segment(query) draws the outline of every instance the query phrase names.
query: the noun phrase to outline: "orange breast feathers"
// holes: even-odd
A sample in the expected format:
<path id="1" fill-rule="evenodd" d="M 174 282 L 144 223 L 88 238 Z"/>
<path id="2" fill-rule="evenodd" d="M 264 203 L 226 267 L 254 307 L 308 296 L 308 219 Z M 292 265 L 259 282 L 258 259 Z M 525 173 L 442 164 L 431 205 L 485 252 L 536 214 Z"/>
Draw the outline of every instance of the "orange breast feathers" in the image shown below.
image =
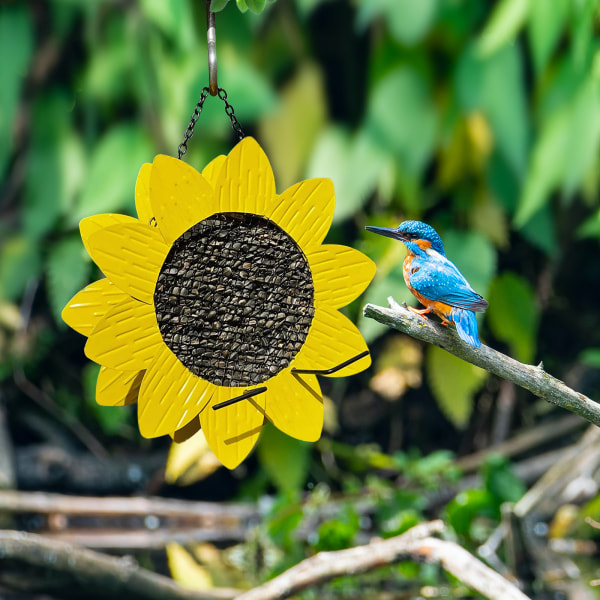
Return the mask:
<path id="1" fill-rule="evenodd" d="M 403 265 L 403 276 L 406 284 L 410 291 L 417 299 L 420 303 L 443 319 L 447 319 L 451 312 L 453 307 L 440 301 L 429 299 L 423 296 L 413 288 L 410 282 L 410 275 L 416 271 L 419 267 L 413 268 L 412 265 L 414 254 L 409 252 L 406 256 Z"/>

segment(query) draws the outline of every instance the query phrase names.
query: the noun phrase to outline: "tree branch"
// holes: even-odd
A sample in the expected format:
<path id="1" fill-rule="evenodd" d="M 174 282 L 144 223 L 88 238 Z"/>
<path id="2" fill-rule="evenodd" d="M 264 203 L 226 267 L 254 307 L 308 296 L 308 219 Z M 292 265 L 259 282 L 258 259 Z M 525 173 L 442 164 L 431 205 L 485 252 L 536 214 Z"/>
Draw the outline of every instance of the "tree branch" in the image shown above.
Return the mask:
<path id="1" fill-rule="evenodd" d="M 563 382 L 546 373 L 541 366 L 525 365 L 485 345 L 475 348 L 461 340 L 452 328 L 446 328 L 430 319 L 417 315 L 399 304 L 389 297 L 390 309 L 369 304 L 364 307 L 364 315 L 409 335 L 419 340 L 436 345 L 462 359 L 523 387 L 542 399 L 579 415 L 595 425 L 600 426 L 600 404 L 566 386 Z"/>
<path id="2" fill-rule="evenodd" d="M 0 530 L 0 582 L 14 589 L 32 592 L 59 593 L 61 598 L 85 598 L 91 600 L 107 600 L 113 598 L 127 598 L 131 600 L 227 600 L 235 597 L 240 591 L 223 588 L 200 592 L 183 589 L 172 580 L 142 568 L 130 557 L 116 558 L 63 542 L 48 539 L 38 535 L 15 531 Z"/>
<path id="3" fill-rule="evenodd" d="M 512 584 L 455 543 L 428 537 L 433 533 L 443 531 L 443 523 L 439 520 L 417 525 L 401 535 L 385 540 L 377 540 L 363 546 L 332 552 L 322 552 L 303 561 L 272 580 L 236 598 L 236 600 L 281 600 L 289 597 L 306 588 L 321 584 L 336 577 L 361 573 L 404 560 L 424 561 L 439 564 L 465 584 L 493 600 L 529 600 L 526 596 Z"/>

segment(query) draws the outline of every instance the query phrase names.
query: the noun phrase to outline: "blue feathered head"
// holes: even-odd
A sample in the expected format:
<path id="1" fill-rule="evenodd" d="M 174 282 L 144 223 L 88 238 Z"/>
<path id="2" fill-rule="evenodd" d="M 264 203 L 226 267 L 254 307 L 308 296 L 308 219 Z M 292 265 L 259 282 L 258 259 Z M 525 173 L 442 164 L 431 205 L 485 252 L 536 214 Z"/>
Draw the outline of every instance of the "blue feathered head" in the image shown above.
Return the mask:
<path id="1" fill-rule="evenodd" d="M 411 220 L 402 222 L 396 229 L 390 228 L 367 226 L 366 229 L 373 232 L 402 241 L 406 245 L 409 250 L 415 254 L 420 255 L 424 253 L 423 249 L 416 243 L 419 239 L 430 243 L 432 249 L 440 254 L 445 256 L 444 246 L 440 237 L 433 227 L 420 221 Z"/>

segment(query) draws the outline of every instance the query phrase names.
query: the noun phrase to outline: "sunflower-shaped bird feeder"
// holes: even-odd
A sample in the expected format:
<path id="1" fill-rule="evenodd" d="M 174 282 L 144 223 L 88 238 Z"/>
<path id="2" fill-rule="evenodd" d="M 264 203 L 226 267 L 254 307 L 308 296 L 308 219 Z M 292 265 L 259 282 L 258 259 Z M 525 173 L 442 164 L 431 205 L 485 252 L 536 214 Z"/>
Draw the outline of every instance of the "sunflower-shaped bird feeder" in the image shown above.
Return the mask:
<path id="1" fill-rule="evenodd" d="M 89 338 L 84 349 L 87 356 L 101 365 L 96 388 L 97 403 L 111 406 L 138 403 L 139 428 L 145 438 L 169 434 L 179 443 L 202 429 L 211 448 L 223 465 L 234 469 L 252 449 L 266 419 L 291 437 L 313 442 L 320 437 L 323 421 L 323 402 L 316 374 L 344 376 L 360 372 L 371 364 L 368 349 L 356 326 L 337 310 L 352 301 L 365 289 L 375 273 L 375 263 L 353 248 L 323 244 L 334 214 L 334 189 L 330 179 L 305 180 L 277 195 L 272 170 L 266 155 L 255 140 L 246 136 L 225 156 L 218 156 L 200 173 L 178 158 L 160 155 L 140 169 L 134 192 L 138 218 L 113 214 L 94 215 L 79 223 L 84 246 L 105 276 L 76 294 L 63 311 L 63 318 L 71 327 Z M 184 148 L 200 111 L 195 111 Z M 223 89 L 218 92 L 228 105 Z"/>

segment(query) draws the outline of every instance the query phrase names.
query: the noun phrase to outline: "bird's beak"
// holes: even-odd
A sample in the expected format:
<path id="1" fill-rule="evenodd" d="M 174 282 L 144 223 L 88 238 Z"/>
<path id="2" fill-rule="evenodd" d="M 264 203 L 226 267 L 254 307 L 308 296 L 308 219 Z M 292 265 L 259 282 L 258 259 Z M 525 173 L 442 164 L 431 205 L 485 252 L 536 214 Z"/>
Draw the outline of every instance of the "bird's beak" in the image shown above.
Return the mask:
<path id="1" fill-rule="evenodd" d="M 397 229 L 391 228 L 371 226 L 366 226 L 365 229 L 380 235 L 402 241 L 404 238 L 398 231 Z"/>

